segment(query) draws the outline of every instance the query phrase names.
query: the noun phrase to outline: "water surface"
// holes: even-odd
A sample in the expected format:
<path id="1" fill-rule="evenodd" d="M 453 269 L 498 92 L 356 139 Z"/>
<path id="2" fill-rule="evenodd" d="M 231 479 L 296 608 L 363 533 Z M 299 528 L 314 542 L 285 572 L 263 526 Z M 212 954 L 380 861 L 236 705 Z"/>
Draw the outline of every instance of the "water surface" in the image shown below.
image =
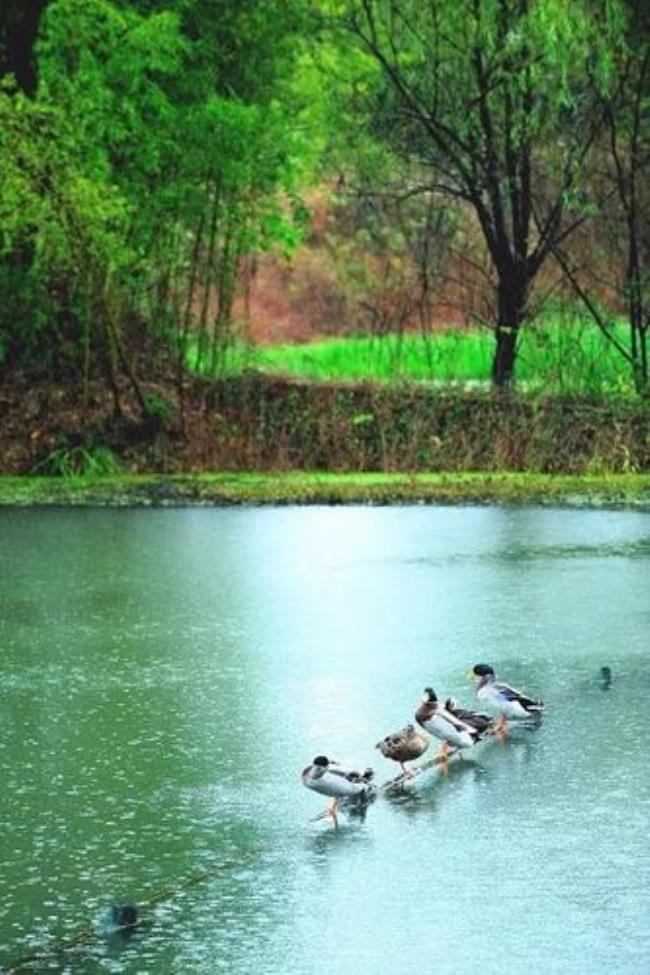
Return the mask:
<path id="1" fill-rule="evenodd" d="M 0 511 L 0 966 L 102 914 L 111 902 L 144 901 L 205 867 L 216 870 L 206 882 L 161 901 L 145 928 L 127 942 L 107 940 L 38 967 L 74 973 L 125 972 L 309 975 L 362 970 L 377 975 L 432 971 L 500 975 L 508 968 L 554 973 L 639 973 L 650 963 L 647 726 L 650 686 L 650 521 L 645 513 L 492 508 L 349 508 L 139 511 Z M 339 831 L 307 821 L 324 806 L 321 798 L 300 787 L 299 771 L 317 753 L 376 769 L 380 782 L 395 772 L 372 746 L 411 718 L 425 684 L 472 703 L 467 670 L 475 662 L 490 662 L 502 676 L 548 702 L 543 726 L 454 769 L 447 782 L 422 780 L 410 798 L 376 801 L 364 822 L 345 822 Z M 610 690 L 600 688 L 597 671 L 606 663 L 614 673 Z"/>

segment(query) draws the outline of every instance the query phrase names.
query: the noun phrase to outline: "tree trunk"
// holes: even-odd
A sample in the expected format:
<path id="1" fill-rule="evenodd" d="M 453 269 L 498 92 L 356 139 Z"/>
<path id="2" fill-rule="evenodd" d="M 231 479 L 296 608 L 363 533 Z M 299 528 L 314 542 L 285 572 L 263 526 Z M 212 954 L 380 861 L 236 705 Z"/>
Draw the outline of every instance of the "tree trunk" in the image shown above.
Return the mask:
<path id="1" fill-rule="evenodd" d="M 499 273 L 498 296 L 498 318 L 495 333 L 496 346 L 492 366 L 492 377 L 493 385 L 498 388 L 510 388 L 514 382 L 518 335 L 524 319 L 529 289 L 529 280 L 520 268 L 508 267 Z"/>
<path id="2" fill-rule="evenodd" d="M 496 347 L 493 360 L 492 371 L 492 377 L 493 385 L 498 388 L 510 388 L 514 382 L 514 374 L 517 350 L 518 327 L 510 326 L 504 326 L 499 322 L 496 331 Z"/>
<path id="3" fill-rule="evenodd" d="M 7 74 L 13 74 L 18 87 L 28 95 L 33 97 L 37 84 L 37 76 L 34 61 L 34 47 L 37 37 L 41 17 L 49 0 L 3 0 L 0 6 L 0 78 Z"/>

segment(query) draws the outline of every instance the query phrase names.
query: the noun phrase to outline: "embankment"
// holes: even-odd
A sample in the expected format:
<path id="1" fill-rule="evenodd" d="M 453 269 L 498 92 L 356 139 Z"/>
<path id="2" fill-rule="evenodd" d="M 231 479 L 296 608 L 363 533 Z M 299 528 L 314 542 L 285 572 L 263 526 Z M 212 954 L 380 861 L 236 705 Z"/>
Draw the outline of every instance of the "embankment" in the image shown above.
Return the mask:
<path id="1" fill-rule="evenodd" d="M 445 392 L 418 384 L 400 387 L 376 385 L 319 385 L 253 377 L 219 383 L 208 392 L 205 415 L 212 429 L 204 468 L 263 470 L 307 469 L 341 471 L 527 471 L 565 474 L 642 472 L 650 470 L 650 406 L 640 402 L 545 398 L 477 392 Z"/>
<path id="2" fill-rule="evenodd" d="M 297 382 L 254 374 L 213 383 L 194 379 L 186 391 L 183 428 L 172 384 L 155 388 L 156 415 L 143 424 L 132 409 L 117 420 L 112 414 L 110 397 L 94 391 L 89 406 L 81 411 L 72 391 L 32 389 L 4 392 L 2 405 L 4 414 L 0 434 L 0 474 L 60 473 L 67 454 L 91 470 L 93 457 L 112 456 L 122 471 L 132 473 L 192 473 L 216 470 L 274 472 L 297 470 L 340 472 L 524 472 L 540 474 L 594 475 L 650 472 L 650 404 L 639 401 L 564 399 L 469 391 L 443 391 L 423 385 L 325 384 Z"/>

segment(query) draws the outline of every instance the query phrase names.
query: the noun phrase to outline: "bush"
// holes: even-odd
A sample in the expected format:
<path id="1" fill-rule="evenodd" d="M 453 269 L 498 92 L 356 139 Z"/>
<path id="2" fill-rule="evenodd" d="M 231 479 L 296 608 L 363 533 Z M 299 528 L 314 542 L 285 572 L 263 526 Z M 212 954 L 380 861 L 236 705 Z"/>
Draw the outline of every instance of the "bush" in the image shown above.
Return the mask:
<path id="1" fill-rule="evenodd" d="M 119 462 L 111 448 L 104 444 L 95 443 L 89 438 L 82 444 L 72 445 L 65 436 L 59 444 L 41 461 L 34 467 L 33 472 L 45 475 L 65 477 L 88 476 L 100 477 L 118 473 L 120 469 Z"/>

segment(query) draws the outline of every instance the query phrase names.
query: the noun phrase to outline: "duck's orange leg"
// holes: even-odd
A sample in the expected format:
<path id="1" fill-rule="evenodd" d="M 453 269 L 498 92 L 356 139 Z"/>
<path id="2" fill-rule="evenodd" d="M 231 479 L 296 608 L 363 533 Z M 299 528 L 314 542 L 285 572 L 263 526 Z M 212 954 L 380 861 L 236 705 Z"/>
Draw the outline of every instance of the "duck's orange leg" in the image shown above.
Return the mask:
<path id="1" fill-rule="evenodd" d="M 444 741 L 442 744 L 438 754 L 436 757 L 436 761 L 441 767 L 441 772 L 446 776 L 449 774 L 448 759 L 449 752 L 451 747 L 448 742 Z"/>
<path id="2" fill-rule="evenodd" d="M 505 716 L 501 715 L 495 725 L 493 732 L 496 738 L 502 743 L 504 742 L 507 734 L 508 726 L 508 721 Z"/>
<path id="3" fill-rule="evenodd" d="M 338 829 L 338 818 L 337 813 L 338 799 L 333 797 L 328 805 L 326 813 L 332 820 L 336 829 Z"/>

